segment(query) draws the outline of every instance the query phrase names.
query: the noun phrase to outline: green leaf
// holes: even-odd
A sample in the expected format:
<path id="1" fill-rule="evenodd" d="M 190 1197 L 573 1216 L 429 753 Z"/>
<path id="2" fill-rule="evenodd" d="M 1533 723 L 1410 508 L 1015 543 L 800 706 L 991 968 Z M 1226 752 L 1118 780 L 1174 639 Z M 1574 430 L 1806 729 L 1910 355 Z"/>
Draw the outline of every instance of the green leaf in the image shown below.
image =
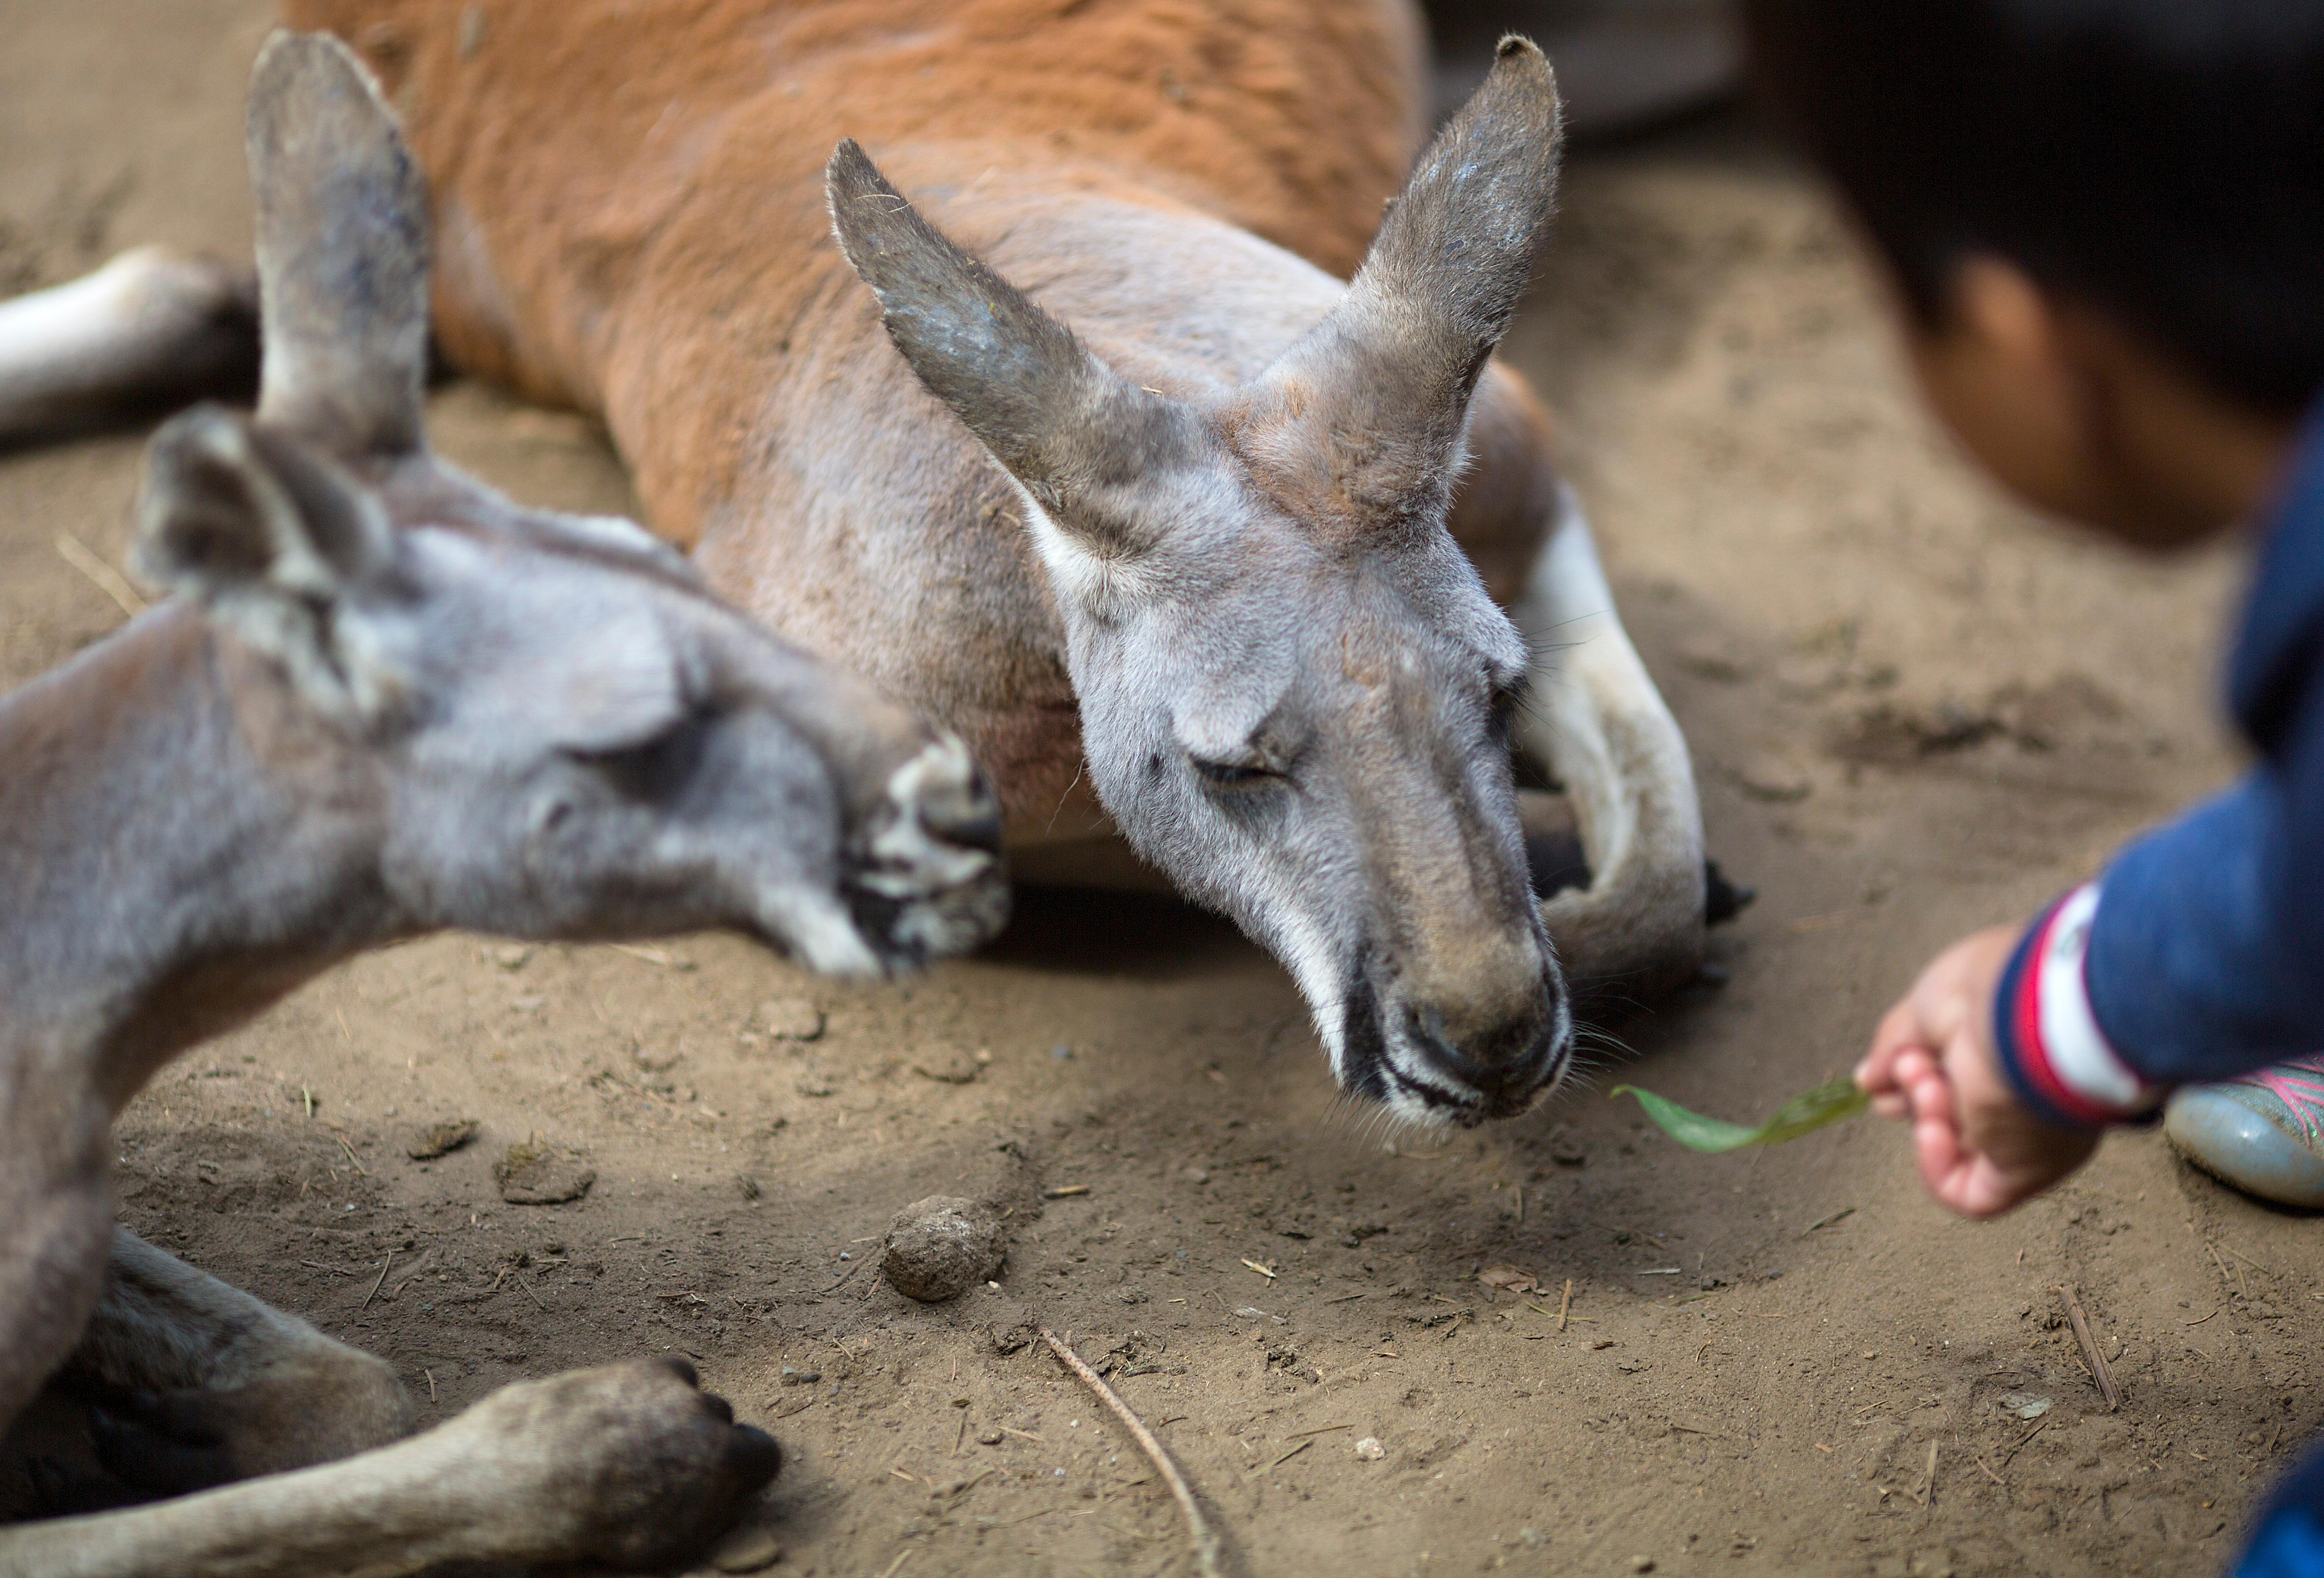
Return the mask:
<path id="1" fill-rule="evenodd" d="M 1761 1126 L 1749 1128 L 1701 1115 L 1653 1093 L 1630 1085 L 1617 1086 L 1608 1094 L 1613 1098 L 1630 1094 L 1657 1125 L 1685 1147 L 1702 1153 L 1721 1153 L 1751 1145 L 1783 1142 L 1868 1110 L 1869 1097 L 1844 1075 L 1789 1101 Z"/>

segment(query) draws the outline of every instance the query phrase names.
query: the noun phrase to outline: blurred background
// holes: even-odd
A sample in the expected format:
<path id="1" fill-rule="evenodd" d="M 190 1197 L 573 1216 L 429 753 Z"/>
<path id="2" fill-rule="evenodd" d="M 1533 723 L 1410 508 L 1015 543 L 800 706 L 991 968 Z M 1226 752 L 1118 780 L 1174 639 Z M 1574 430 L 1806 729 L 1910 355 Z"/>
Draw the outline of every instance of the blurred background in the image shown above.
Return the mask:
<path id="1" fill-rule="evenodd" d="M 1555 61 L 1566 104 L 1569 131 L 1582 139 L 1641 132 L 1731 97 L 1740 79 L 1740 57 L 1731 0 L 1434 0 L 1427 5 L 1436 51 L 1434 107 L 1440 119 L 1452 112 L 1483 78 L 1500 35 L 1515 30 L 1533 37 Z"/>

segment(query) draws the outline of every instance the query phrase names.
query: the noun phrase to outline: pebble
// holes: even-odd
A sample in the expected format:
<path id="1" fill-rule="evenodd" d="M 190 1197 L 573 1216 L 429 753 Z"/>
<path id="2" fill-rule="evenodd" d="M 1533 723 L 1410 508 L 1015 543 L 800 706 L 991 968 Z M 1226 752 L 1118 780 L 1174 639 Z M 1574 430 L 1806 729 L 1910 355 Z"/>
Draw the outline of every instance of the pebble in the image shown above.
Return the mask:
<path id="1" fill-rule="evenodd" d="M 746 1525 L 731 1531 L 713 1549 L 706 1559 L 710 1568 L 721 1573 L 744 1573 L 757 1572 L 774 1564 L 784 1555 L 782 1546 L 770 1531 L 756 1525 Z"/>
<path id="2" fill-rule="evenodd" d="M 981 1060 L 964 1048 L 936 1047 L 927 1049 L 913 1065 L 914 1071 L 922 1076 L 937 1082 L 954 1084 L 966 1084 L 975 1081 L 990 1057 Z"/>
<path id="3" fill-rule="evenodd" d="M 569 1154 L 530 1140 L 509 1147 L 492 1168 L 503 1199 L 510 1204 L 552 1204 L 578 1200 L 593 1186 L 595 1174 Z"/>
<path id="4" fill-rule="evenodd" d="M 1003 1435 L 998 1429 L 982 1431 L 977 1434 L 977 1440 L 982 1445 L 997 1446 L 1002 1443 Z"/>
<path id="5" fill-rule="evenodd" d="M 1792 803 L 1807 798 L 1813 791 L 1813 780 L 1796 761 L 1778 753 L 1762 752 L 1748 756 L 1729 769 L 1731 778 L 1748 798 L 1770 803 Z"/>
<path id="6" fill-rule="evenodd" d="M 782 997 L 767 1000 L 758 1007 L 757 1020 L 771 1038 L 780 1041 L 814 1042 L 824 1035 L 828 1022 L 825 1011 L 813 1001 L 802 997 Z"/>
<path id="7" fill-rule="evenodd" d="M 899 1292 L 923 1303 L 944 1303 L 997 1274 L 1005 1254 L 999 1216 L 987 1204 L 960 1197 L 931 1196 L 904 1207 L 892 1220 L 883 1246 L 881 1274 Z"/>
<path id="8" fill-rule="evenodd" d="M 1631 1572 L 1638 1573 L 1645 1573 L 1653 1572 L 1657 1564 L 1652 1556 L 1636 1555 L 1630 1559 L 1629 1565 Z"/>
<path id="9" fill-rule="evenodd" d="M 1360 1460 L 1368 1462 L 1379 1462 L 1385 1456 L 1385 1449 L 1381 1442 L 1376 1437 L 1367 1436 L 1359 1440 L 1354 1446 L 1354 1453 Z"/>
<path id="10" fill-rule="evenodd" d="M 458 1149 L 475 1139 L 480 1127 L 476 1120 L 470 1119 L 454 1119 L 440 1121 L 418 1130 L 406 1143 L 406 1154 L 413 1160 L 431 1160 Z"/>

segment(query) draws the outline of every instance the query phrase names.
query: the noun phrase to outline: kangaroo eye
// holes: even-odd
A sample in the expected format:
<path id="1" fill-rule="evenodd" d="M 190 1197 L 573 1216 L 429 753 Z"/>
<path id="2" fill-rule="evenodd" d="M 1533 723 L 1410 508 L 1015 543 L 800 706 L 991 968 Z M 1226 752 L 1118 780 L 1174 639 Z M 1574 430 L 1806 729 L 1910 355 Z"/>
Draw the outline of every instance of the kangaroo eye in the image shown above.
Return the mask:
<path id="1" fill-rule="evenodd" d="M 1518 713 L 1525 706 L 1527 697 L 1527 683 L 1522 678 L 1512 683 L 1496 686 L 1493 689 L 1489 702 L 1490 725 L 1497 735 L 1506 738 L 1511 731 Z"/>
<path id="2" fill-rule="evenodd" d="M 1193 764 L 1198 774 L 1209 784 L 1226 789 L 1243 788 L 1279 778 L 1279 774 L 1264 768 L 1245 764 L 1217 762 L 1194 758 Z"/>

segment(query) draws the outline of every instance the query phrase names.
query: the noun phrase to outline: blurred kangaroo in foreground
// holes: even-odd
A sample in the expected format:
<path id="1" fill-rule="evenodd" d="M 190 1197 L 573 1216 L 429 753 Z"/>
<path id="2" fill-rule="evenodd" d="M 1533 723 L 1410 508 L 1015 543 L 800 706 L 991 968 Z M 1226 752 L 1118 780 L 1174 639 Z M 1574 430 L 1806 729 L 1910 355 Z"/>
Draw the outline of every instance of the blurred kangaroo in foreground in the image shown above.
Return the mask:
<path id="1" fill-rule="evenodd" d="M 337 31 L 374 65 L 431 177 L 442 246 L 434 328 L 452 364 L 601 417 L 634 474 L 650 522 L 741 607 L 960 731 L 995 780 L 1021 873 L 1086 865 L 1093 837 L 1120 835 L 1185 894 L 1230 914 L 1296 977 L 1342 1084 L 1407 1117 L 1471 1122 L 1524 1111 L 1563 1076 L 1574 1039 L 1565 971 L 1633 998 L 1692 979 L 1701 959 L 1708 897 L 1697 799 L 1685 743 L 1621 628 L 1586 524 L 1552 463 L 1546 418 L 1517 377 L 1489 364 L 1549 222 L 1560 148 L 1558 91 L 1539 51 L 1515 39 L 1380 216 L 1421 140 L 1425 46 L 1407 0 L 589 0 L 490 8 L 451 0 L 288 0 L 292 23 Z M 1586 885 L 1537 901 L 1530 882 L 1511 744 L 1566 789 L 1587 862 Z M 210 347 L 217 323 L 180 309 L 186 344 Z"/>
<path id="2" fill-rule="evenodd" d="M 824 969 L 873 974 L 982 942 L 1003 915 L 997 804 L 958 741 L 776 639 L 706 591 L 681 558 L 629 522 L 527 512 L 432 458 L 420 425 L 426 337 L 427 218 L 421 179 L 362 69 L 335 40 L 277 36 L 256 65 L 248 124 L 266 347 L 256 419 L 198 407 L 152 439 L 138 511 L 138 563 L 180 596 L 0 703 L 0 1389 L 1 1428 L 49 1381 L 98 1397 L 105 1465 L 134 1490 L 202 1491 L 151 1507 L 0 1528 L 0 1575 L 401 1573 L 448 1559 L 656 1563 L 714 1536 L 776 1471 L 778 1448 L 671 1365 L 635 1363 L 512 1386 L 421 1436 L 392 1370 L 114 1228 L 108 1130 L 115 1115 L 163 1064 L 360 949 L 446 927 L 576 940 L 735 927 Z M 118 318 L 69 293 L 13 305 L 0 323 L 0 352 L 104 341 Z"/>

